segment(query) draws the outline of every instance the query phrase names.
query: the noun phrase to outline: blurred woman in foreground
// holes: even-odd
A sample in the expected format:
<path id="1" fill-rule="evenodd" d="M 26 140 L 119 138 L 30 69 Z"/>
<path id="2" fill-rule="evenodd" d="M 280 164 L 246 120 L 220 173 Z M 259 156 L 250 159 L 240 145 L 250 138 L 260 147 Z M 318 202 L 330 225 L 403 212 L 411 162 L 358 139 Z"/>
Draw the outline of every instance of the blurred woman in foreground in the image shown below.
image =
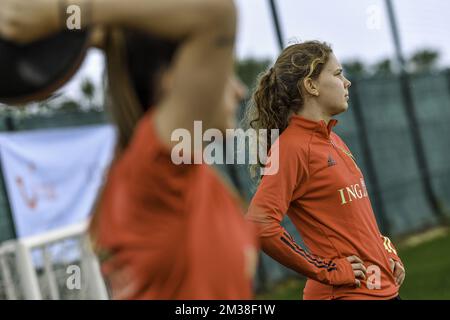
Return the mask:
<path id="1" fill-rule="evenodd" d="M 235 38 L 236 14 L 232 0 L 128 0 L 77 0 L 73 1 L 43 0 L 5 0 L 0 3 L 0 11 L 5 18 L 0 20 L 0 36 L 23 43 L 41 38 L 63 29 L 65 25 L 64 17 L 68 4 L 81 7 L 83 26 L 101 26 L 106 28 L 106 51 L 112 114 L 119 126 L 119 148 L 100 199 L 90 230 L 94 246 L 101 259 L 103 273 L 111 289 L 112 297 L 118 299 L 248 299 L 252 297 L 252 277 L 255 266 L 255 238 L 245 223 L 239 197 L 212 168 L 206 165 L 174 164 L 170 150 L 176 143 L 171 138 L 175 129 L 185 129 L 192 133 L 195 120 L 202 121 L 203 129 L 216 128 L 223 131 L 233 124 L 234 111 L 245 90 L 233 76 L 233 51 Z M 157 45 L 159 52 L 155 54 L 141 32 L 166 41 L 165 49 Z M 201 146 L 193 146 L 190 156 L 203 151 Z M 154 64 L 157 55 L 162 59 L 160 64 Z"/>

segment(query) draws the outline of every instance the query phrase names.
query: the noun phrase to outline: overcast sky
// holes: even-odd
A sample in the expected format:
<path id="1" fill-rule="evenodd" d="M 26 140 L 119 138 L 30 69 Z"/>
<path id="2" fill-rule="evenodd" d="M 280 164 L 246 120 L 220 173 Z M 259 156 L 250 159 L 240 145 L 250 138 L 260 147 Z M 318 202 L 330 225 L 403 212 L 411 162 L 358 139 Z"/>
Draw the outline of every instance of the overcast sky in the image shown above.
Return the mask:
<path id="1" fill-rule="evenodd" d="M 276 0 L 285 41 L 318 39 L 332 44 L 338 57 L 342 60 L 356 58 L 372 63 L 381 58 L 394 55 L 394 49 L 384 0 Z M 418 49 L 426 47 L 433 48 L 441 51 L 443 63 L 450 65 L 450 2 L 446 0 L 392 0 L 406 57 Z M 269 7 L 269 0 L 237 0 L 240 15 L 237 51 L 239 57 L 255 56 L 260 57 L 274 57 L 278 50 Z"/>
<path id="2" fill-rule="evenodd" d="M 315 39 L 325 41 L 331 44 L 338 58 L 342 62 L 358 59 L 370 64 L 386 57 L 393 57 L 395 53 L 386 12 L 385 0 L 276 0 L 278 10 L 285 43 Z M 404 52 L 406 57 L 410 56 L 412 52 L 422 48 L 430 48 L 440 51 L 441 65 L 450 66 L 450 0 L 392 0 L 396 14 Z M 236 54 L 239 59 L 251 57 L 274 59 L 279 51 L 269 7 L 269 0 L 236 0 L 239 16 L 238 34 L 236 50 Z M 103 64 L 102 55 L 97 51 L 93 50 L 89 55 L 80 71 L 71 83 L 66 86 L 65 91 L 72 96 L 77 97 L 80 78 L 90 77 L 95 83 L 99 83 Z"/>

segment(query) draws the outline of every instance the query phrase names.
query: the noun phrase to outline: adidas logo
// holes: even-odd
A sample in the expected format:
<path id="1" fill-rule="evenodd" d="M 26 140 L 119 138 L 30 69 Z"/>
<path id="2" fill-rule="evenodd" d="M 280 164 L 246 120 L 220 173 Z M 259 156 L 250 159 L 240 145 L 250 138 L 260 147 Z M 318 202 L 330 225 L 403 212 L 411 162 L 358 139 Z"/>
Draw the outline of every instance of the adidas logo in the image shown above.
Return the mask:
<path id="1" fill-rule="evenodd" d="M 335 160 L 331 157 L 331 153 L 328 158 L 328 167 L 329 167 L 333 166 L 337 164 Z"/>

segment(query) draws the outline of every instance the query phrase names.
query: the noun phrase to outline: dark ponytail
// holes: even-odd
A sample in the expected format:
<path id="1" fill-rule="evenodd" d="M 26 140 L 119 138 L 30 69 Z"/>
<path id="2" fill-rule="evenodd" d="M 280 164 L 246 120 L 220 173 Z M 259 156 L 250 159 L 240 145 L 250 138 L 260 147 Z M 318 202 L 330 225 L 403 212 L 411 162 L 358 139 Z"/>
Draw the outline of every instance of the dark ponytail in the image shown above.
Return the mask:
<path id="1" fill-rule="evenodd" d="M 118 130 L 118 149 L 122 150 L 126 148 L 133 134 L 135 126 L 147 110 L 158 102 L 161 97 L 161 76 L 170 64 L 177 47 L 175 43 L 155 38 L 148 34 L 137 30 L 114 28 L 108 31 L 105 51 L 106 52 L 108 79 L 108 110 Z"/>

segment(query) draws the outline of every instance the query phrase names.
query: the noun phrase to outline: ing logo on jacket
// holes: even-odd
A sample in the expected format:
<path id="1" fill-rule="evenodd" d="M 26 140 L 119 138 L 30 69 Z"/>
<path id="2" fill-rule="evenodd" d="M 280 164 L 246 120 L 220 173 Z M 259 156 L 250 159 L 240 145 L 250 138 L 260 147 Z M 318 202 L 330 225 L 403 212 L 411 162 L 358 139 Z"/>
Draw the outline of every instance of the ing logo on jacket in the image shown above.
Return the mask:
<path id="1" fill-rule="evenodd" d="M 368 194 L 366 186 L 363 178 L 361 178 L 359 183 L 344 187 L 344 188 L 338 190 L 338 192 L 340 196 L 341 201 L 341 205 L 344 205 L 353 201 L 354 200 L 358 200 L 363 198 L 368 197 Z"/>

